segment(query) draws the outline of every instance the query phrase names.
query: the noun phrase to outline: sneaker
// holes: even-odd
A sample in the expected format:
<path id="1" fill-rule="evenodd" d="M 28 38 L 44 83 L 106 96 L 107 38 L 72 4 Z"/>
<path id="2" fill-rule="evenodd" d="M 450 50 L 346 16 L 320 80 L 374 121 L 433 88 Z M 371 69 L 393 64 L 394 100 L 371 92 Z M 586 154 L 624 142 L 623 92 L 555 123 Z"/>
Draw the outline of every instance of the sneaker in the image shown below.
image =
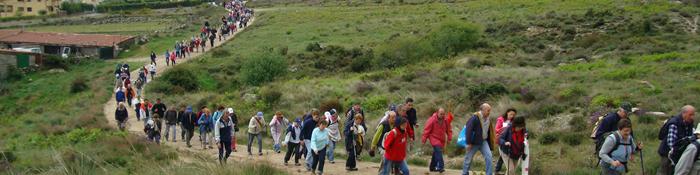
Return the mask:
<path id="1" fill-rule="evenodd" d="M 358 171 L 358 169 L 356 168 L 347 168 L 348 171 Z"/>
<path id="2" fill-rule="evenodd" d="M 443 169 L 439 170 L 437 170 L 437 172 L 442 173 L 444 173 L 446 171 Z"/>
<path id="3" fill-rule="evenodd" d="M 263 153 L 262 152 L 257 155 L 262 156 L 263 156 Z"/>
<path id="4" fill-rule="evenodd" d="M 335 164 L 335 161 L 330 161 L 331 164 Z"/>
<path id="5" fill-rule="evenodd" d="M 252 156 L 252 153 L 250 152 L 247 153 L 249 154 L 247 155 Z"/>

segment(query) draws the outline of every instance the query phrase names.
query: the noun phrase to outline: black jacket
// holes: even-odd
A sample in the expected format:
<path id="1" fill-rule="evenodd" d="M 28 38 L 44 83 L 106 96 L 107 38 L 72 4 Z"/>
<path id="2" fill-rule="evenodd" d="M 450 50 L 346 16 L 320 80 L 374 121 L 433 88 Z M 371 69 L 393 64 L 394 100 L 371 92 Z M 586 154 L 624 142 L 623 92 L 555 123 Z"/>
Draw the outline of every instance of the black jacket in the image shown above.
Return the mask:
<path id="1" fill-rule="evenodd" d="M 173 110 L 168 110 L 165 115 L 166 124 L 170 125 L 174 125 L 177 124 L 178 120 L 177 119 L 177 111 Z"/>
<path id="2" fill-rule="evenodd" d="M 164 117 L 165 111 L 167 110 L 167 106 L 166 108 L 165 104 L 161 103 L 156 103 L 158 104 L 154 104 L 152 108 L 152 112 L 159 115 L 160 117 Z"/>
<path id="3" fill-rule="evenodd" d="M 123 110 L 121 110 L 117 109 L 115 112 L 115 119 L 118 121 L 122 122 L 128 118 L 128 112 L 125 107 Z"/>
<path id="4" fill-rule="evenodd" d="M 190 130 L 194 130 L 195 125 L 197 121 L 197 117 L 195 113 L 190 111 L 191 112 L 184 112 L 183 116 L 181 118 L 181 124 L 185 129 Z"/>

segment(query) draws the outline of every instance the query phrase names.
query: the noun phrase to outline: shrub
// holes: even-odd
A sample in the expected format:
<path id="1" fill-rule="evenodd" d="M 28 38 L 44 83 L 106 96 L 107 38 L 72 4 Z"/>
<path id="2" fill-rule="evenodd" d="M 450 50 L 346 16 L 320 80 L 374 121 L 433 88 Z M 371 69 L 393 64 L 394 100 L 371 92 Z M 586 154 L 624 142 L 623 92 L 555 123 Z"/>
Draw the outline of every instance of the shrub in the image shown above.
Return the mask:
<path id="1" fill-rule="evenodd" d="M 504 94 L 508 92 L 506 88 L 503 84 L 499 83 L 497 83 L 489 84 L 481 83 L 476 85 L 472 85 L 467 88 L 467 93 L 469 101 L 470 100 L 475 104 L 480 103 L 487 99 L 487 98 L 492 97 L 498 96 Z"/>
<path id="2" fill-rule="evenodd" d="M 559 135 L 561 134 L 554 132 L 548 132 L 550 133 L 545 133 L 539 136 L 539 143 L 545 145 L 549 145 L 555 143 L 559 141 Z"/>
<path id="3" fill-rule="evenodd" d="M 87 80 L 86 78 L 81 76 L 75 79 L 71 82 L 71 86 L 70 91 L 72 93 L 76 93 L 81 92 L 88 89 L 89 88 L 87 84 Z"/>
<path id="4" fill-rule="evenodd" d="M 432 31 L 427 37 L 429 40 L 430 46 L 432 46 L 439 56 L 452 56 L 457 54 L 468 49 L 475 48 L 478 44 L 481 33 L 481 29 L 475 25 L 455 20 L 448 20 L 450 21 L 443 22 L 437 29 Z"/>
<path id="5" fill-rule="evenodd" d="M 94 8 L 94 6 L 90 4 L 79 2 L 73 2 L 65 1 L 61 3 L 60 8 L 62 10 L 69 14 L 81 13 L 87 11 L 92 11 Z"/>
<path id="6" fill-rule="evenodd" d="M 647 124 L 651 124 L 656 122 L 657 118 L 655 116 L 649 115 L 643 115 L 639 116 L 639 120 L 638 118 L 639 123 Z"/>
<path id="7" fill-rule="evenodd" d="M 8 66 L 7 75 L 6 79 L 10 81 L 16 81 L 22 79 L 25 75 L 23 71 L 15 66 Z"/>
<path id="8" fill-rule="evenodd" d="M 586 129 L 587 127 L 587 123 L 584 117 L 580 116 L 574 116 L 568 123 L 571 128 L 572 131 L 581 131 Z"/>
<path id="9" fill-rule="evenodd" d="M 314 43 L 309 43 L 306 47 L 306 51 L 310 52 L 321 51 L 322 49 L 319 43 L 317 42 L 312 42 Z"/>
<path id="10" fill-rule="evenodd" d="M 260 92 L 262 98 L 266 103 L 270 105 L 277 104 L 281 98 L 281 97 L 283 94 L 277 90 L 273 88 L 263 88 Z"/>
<path id="11" fill-rule="evenodd" d="M 133 2 L 128 2 L 106 3 L 102 3 L 96 7 L 97 12 L 103 13 L 105 12 L 116 11 L 131 10 L 147 8 L 154 9 L 170 8 L 181 7 L 187 7 L 196 6 L 206 1 L 188 0 L 184 1 L 167 1 Z"/>
<path id="12" fill-rule="evenodd" d="M 216 50 L 212 51 L 212 56 L 215 58 L 220 58 L 225 57 L 230 55 L 231 54 L 227 51 L 229 50 L 218 48 L 220 49 L 214 49 Z"/>
<path id="13" fill-rule="evenodd" d="M 185 90 L 186 91 L 193 91 L 198 89 L 199 87 L 198 79 L 195 72 L 194 71 L 184 67 L 177 67 L 165 72 L 162 77 L 162 79 L 166 81 L 170 84 L 174 86 L 178 86 Z"/>
<path id="14" fill-rule="evenodd" d="M 381 110 L 387 107 L 389 103 L 387 97 L 379 95 L 380 96 L 373 96 L 368 98 L 363 104 L 367 109 L 369 111 L 374 111 Z"/>
<path id="15" fill-rule="evenodd" d="M 566 99 L 574 98 L 586 95 L 586 91 L 582 87 L 576 86 L 568 88 L 567 88 L 563 90 L 559 93 L 559 97 Z"/>
<path id="16" fill-rule="evenodd" d="M 384 44 L 379 47 L 379 55 L 374 59 L 374 64 L 382 68 L 394 68 L 403 66 L 412 63 L 421 61 L 426 58 L 436 56 L 434 49 L 426 39 L 421 38 L 413 36 L 404 37 L 395 39 Z"/>
<path id="17" fill-rule="evenodd" d="M 243 82 L 247 83 L 247 84 L 256 86 L 273 80 L 277 77 L 282 76 L 286 73 L 287 69 L 287 61 L 280 55 L 271 53 L 266 51 L 261 53 L 260 55 L 254 56 L 244 61 L 243 65 L 241 68 L 241 74 Z"/>
<path id="18" fill-rule="evenodd" d="M 43 67 L 46 69 L 57 69 L 55 68 L 62 69 L 68 69 L 68 66 L 69 64 L 67 60 L 58 56 L 53 55 L 49 55 L 49 56 L 44 57 L 43 62 Z"/>
<path id="19" fill-rule="evenodd" d="M 596 95 L 591 101 L 591 106 L 606 107 L 615 107 L 619 105 L 622 102 L 621 99 L 605 95 Z"/>
<path id="20" fill-rule="evenodd" d="M 365 55 L 353 59 L 351 63 L 350 62 L 350 67 L 353 72 L 361 72 L 370 69 L 372 65 L 371 62 L 374 57 L 372 52 L 370 49 L 367 54 L 363 54 Z"/>
<path id="21" fill-rule="evenodd" d="M 646 68 L 638 67 L 630 67 L 628 68 L 616 69 L 612 71 L 607 72 L 603 74 L 603 77 L 607 79 L 616 80 L 622 80 L 634 78 L 644 75 L 646 75 L 650 70 Z"/>
<path id="22" fill-rule="evenodd" d="M 338 99 L 330 99 L 320 103 L 319 110 L 322 111 L 330 111 L 331 109 L 335 109 L 340 113 L 344 112 L 343 106 Z"/>
<path id="23" fill-rule="evenodd" d="M 576 146 L 581 144 L 581 140 L 585 138 L 588 138 L 583 135 L 575 133 L 570 133 L 565 135 L 564 135 L 562 139 L 564 143 L 565 143 L 571 146 Z"/>
<path id="24" fill-rule="evenodd" d="M 358 83 L 355 86 L 355 92 L 358 94 L 362 95 L 367 93 L 373 90 L 375 88 L 372 85 L 366 82 L 363 81 Z"/>

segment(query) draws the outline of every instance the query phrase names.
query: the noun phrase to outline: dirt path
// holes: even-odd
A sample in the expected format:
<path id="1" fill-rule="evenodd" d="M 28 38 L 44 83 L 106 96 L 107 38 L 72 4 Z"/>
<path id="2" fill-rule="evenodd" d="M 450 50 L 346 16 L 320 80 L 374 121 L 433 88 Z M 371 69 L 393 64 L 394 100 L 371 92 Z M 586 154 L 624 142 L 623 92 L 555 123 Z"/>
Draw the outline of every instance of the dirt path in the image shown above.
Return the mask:
<path id="1" fill-rule="evenodd" d="M 294 166 L 291 159 L 288 167 L 283 164 L 284 152 L 278 154 L 269 149 L 263 149 L 264 156 L 248 156 L 246 152 L 247 145 L 237 144 L 238 152 L 234 152 L 229 159 L 229 163 L 242 162 L 272 163 L 274 166 L 291 174 L 312 174 L 305 170 L 304 166 Z M 212 160 L 217 160 L 218 154 L 218 149 L 202 149 L 200 142 L 198 141 L 199 135 L 197 131 L 192 140 L 193 148 L 187 148 L 185 142 L 181 140 L 178 131 L 178 142 L 164 142 L 165 136 L 162 137 L 163 145 L 175 148 L 178 152 L 189 153 L 184 155 L 179 156 L 182 162 L 192 162 L 198 159 L 196 155 L 202 155 L 206 157 L 211 157 Z M 377 174 L 380 163 L 366 162 L 358 162 L 357 167 L 360 171 L 349 172 L 345 170 L 345 160 L 338 158 L 335 164 L 326 163 L 324 168 L 324 173 L 329 175 L 340 174 L 354 174 L 361 175 Z M 129 132 L 145 137 L 143 130 L 143 121 L 136 121 L 133 108 L 128 108 L 129 113 L 128 128 Z M 113 96 L 109 101 L 104 104 L 103 109 L 106 118 L 109 122 L 110 126 L 116 127 L 117 123 L 113 116 L 117 105 Z M 419 166 L 409 166 L 411 174 L 439 174 L 437 173 L 429 173 L 427 167 Z M 187 58 L 178 60 L 180 65 L 200 56 L 203 52 L 196 52 Z M 159 63 L 156 69 L 157 71 L 156 76 L 162 75 L 163 72 L 171 67 Z M 246 28 L 243 28 L 227 38 L 225 41 L 214 43 L 216 48 L 232 38 Z M 150 62 L 150 58 L 145 57 L 141 58 L 129 58 L 128 61 L 137 61 Z M 448 170 L 443 174 L 461 174 L 461 170 Z M 245 134 L 245 131 L 238 131 L 238 135 Z M 342 142 L 337 150 L 343 149 Z M 251 18 L 250 24 L 252 24 L 255 18 Z M 135 70 L 131 75 L 138 75 Z M 480 171 L 475 174 L 483 174 Z M 146 93 L 144 89 L 142 96 Z M 305 161 L 299 160 L 301 164 Z M 180 130 L 179 125 L 177 130 Z"/>

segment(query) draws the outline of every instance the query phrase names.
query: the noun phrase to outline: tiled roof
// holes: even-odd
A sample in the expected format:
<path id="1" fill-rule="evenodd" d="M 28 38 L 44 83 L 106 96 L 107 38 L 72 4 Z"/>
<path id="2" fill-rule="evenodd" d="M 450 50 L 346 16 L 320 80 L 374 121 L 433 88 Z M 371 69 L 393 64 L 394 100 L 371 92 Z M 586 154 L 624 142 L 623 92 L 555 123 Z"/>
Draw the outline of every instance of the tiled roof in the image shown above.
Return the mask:
<path id="1" fill-rule="evenodd" d="M 34 32 L 15 30 L 0 30 L 0 43 L 27 43 L 43 45 L 58 45 L 93 46 L 110 47 L 133 38 L 133 36 L 113 35 L 91 34 L 81 34 L 59 33 L 38 32 Z"/>

